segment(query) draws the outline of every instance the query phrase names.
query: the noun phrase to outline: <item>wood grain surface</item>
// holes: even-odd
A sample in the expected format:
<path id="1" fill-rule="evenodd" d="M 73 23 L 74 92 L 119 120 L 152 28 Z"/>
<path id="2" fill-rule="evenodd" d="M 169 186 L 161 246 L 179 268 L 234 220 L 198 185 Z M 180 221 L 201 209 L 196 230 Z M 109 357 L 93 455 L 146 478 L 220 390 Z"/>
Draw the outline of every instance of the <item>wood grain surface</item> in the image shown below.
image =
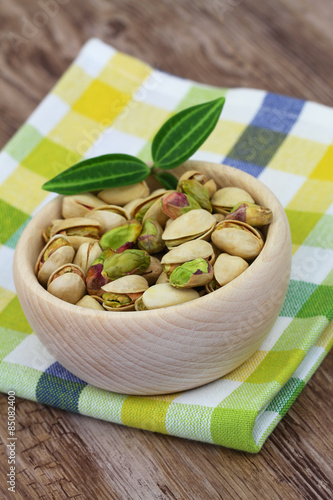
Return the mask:
<path id="1" fill-rule="evenodd" d="M 145 60 L 159 69 L 207 83 L 228 87 L 237 86 L 261 88 L 333 105 L 333 67 L 331 57 L 333 47 L 332 12 L 330 0 L 277 0 L 273 3 L 262 0 L 191 0 L 150 2 L 146 0 L 39 0 L 0 0 L 0 148 L 11 137 L 70 64 L 83 43 L 92 36 L 97 36 L 121 50 Z M 6 483 L 8 468 L 5 445 L 0 446 L 0 497 L 26 499 L 176 499 L 330 499 L 333 493 L 333 439 L 332 435 L 333 417 L 331 393 L 333 356 L 331 352 L 258 455 L 251 455 L 223 448 L 110 424 L 27 401 L 17 399 L 17 473 L 15 494 L 8 493 Z M 7 413 L 7 397 L 0 394 L 0 435 L 3 441 L 7 438 L 6 419 L 2 416 Z M 46 3 L 50 12 L 43 16 Z"/>

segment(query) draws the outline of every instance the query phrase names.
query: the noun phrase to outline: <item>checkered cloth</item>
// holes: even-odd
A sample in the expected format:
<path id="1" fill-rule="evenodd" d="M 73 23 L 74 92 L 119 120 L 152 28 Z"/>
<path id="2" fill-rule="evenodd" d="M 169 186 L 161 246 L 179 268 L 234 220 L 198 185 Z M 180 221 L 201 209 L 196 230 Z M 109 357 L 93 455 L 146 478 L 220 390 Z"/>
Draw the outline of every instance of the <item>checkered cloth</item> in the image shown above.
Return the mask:
<path id="1" fill-rule="evenodd" d="M 2 151 L 0 161 L 0 391 L 14 390 L 18 396 L 112 422 L 253 452 L 259 451 L 265 440 L 289 408 L 332 346 L 333 332 L 333 226 L 333 109 L 314 103 L 250 89 L 219 89 L 184 80 L 152 69 L 144 63 L 93 39 L 88 42 L 60 81 Z M 128 153 L 150 161 L 150 141 L 162 124 L 173 112 L 221 96 L 226 95 L 226 103 L 216 129 L 193 158 L 224 163 L 246 171 L 257 177 L 275 193 L 285 208 L 292 230 L 293 260 L 290 285 L 282 311 L 272 331 L 256 353 L 240 367 L 222 378 L 199 388 L 176 394 L 150 397 L 135 397 L 112 393 L 90 386 L 67 371 L 47 351 L 34 334 L 23 313 L 16 295 L 11 271 L 15 246 L 26 223 L 53 196 L 40 189 L 43 183 L 80 159 L 108 153 Z"/>

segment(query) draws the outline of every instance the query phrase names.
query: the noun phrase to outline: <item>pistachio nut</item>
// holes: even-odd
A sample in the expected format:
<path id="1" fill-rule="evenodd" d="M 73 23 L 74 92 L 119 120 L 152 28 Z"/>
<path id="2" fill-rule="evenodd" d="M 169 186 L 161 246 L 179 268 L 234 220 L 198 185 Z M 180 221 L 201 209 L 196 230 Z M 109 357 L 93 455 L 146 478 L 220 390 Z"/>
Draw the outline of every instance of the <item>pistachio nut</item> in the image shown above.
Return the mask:
<path id="1" fill-rule="evenodd" d="M 178 188 L 179 190 L 192 198 L 198 203 L 200 207 L 212 213 L 212 206 L 210 200 L 210 196 L 207 189 L 199 182 L 194 179 L 189 179 L 178 182 Z"/>
<path id="2" fill-rule="evenodd" d="M 50 276 L 55 270 L 61 266 L 72 262 L 75 254 L 75 252 L 67 237 L 62 235 L 55 235 L 44 247 L 38 257 L 35 269 L 35 272 L 40 283 L 45 286 Z"/>
<path id="3" fill-rule="evenodd" d="M 263 207 L 253 203 L 246 202 L 236 204 L 225 218 L 225 220 L 236 220 L 247 223 L 252 226 L 257 227 L 268 225 L 272 222 L 272 211 L 268 208 Z"/>
<path id="4" fill-rule="evenodd" d="M 96 220 L 100 223 L 102 228 L 102 232 L 104 233 L 120 225 L 125 223 L 129 218 L 128 212 L 121 207 L 113 205 L 103 205 L 93 210 L 88 214 L 89 218 Z"/>
<path id="5" fill-rule="evenodd" d="M 169 282 L 171 286 L 178 288 L 190 288 L 200 286 L 204 286 L 212 280 L 214 274 L 212 266 L 206 260 L 201 258 L 198 258 L 191 261 L 186 262 L 173 270 L 170 276 Z"/>
<path id="6" fill-rule="evenodd" d="M 134 303 L 143 293 L 149 287 L 147 280 L 143 277 L 139 275 L 129 275 L 117 279 L 102 287 L 103 293 L 102 297 L 103 301 L 103 307 L 108 310 L 112 311 L 127 310 L 134 310 Z"/>
<path id="7" fill-rule="evenodd" d="M 172 192 L 162 197 L 160 201 L 160 206 L 162 210 L 166 215 L 172 219 L 175 219 L 188 212 L 195 209 L 200 209 L 201 207 L 197 201 L 191 196 L 181 192 Z"/>
<path id="8" fill-rule="evenodd" d="M 214 267 L 214 276 L 219 285 L 222 286 L 228 283 L 245 271 L 250 265 L 242 258 L 237 256 L 230 255 L 226 253 L 221 253 L 217 258 Z"/>
<path id="9" fill-rule="evenodd" d="M 112 249 L 107 249 L 100 254 L 93 262 L 87 272 L 86 277 L 86 282 L 87 290 L 90 295 L 98 297 L 102 295 L 101 287 L 109 282 L 109 278 L 102 276 L 103 266 L 104 261 L 108 258 L 115 253 Z"/>
<path id="10" fill-rule="evenodd" d="M 155 257 L 151 257 L 149 266 L 142 272 L 142 276 L 148 281 L 149 285 L 153 285 L 162 272 L 163 268 L 161 263 L 159 259 Z"/>
<path id="11" fill-rule="evenodd" d="M 86 242 L 79 247 L 74 259 L 73 263 L 79 266 L 83 271 L 86 276 L 88 270 L 96 259 L 102 254 L 102 250 L 98 242 L 90 243 Z"/>
<path id="12" fill-rule="evenodd" d="M 213 215 L 218 223 L 219 222 L 220 222 L 225 219 L 226 216 L 220 213 L 213 213 Z"/>
<path id="13" fill-rule="evenodd" d="M 47 291 L 58 298 L 70 303 L 75 304 L 82 298 L 86 291 L 85 278 L 83 273 L 79 266 L 72 264 L 65 264 L 54 271 L 49 278 L 47 284 Z"/>
<path id="14" fill-rule="evenodd" d="M 98 207 L 103 205 L 102 201 L 94 195 L 89 193 L 76 194 L 78 195 L 64 196 L 62 203 L 62 214 L 63 218 L 67 218 L 82 217 L 89 216 L 88 214 L 94 209 Z"/>
<path id="15" fill-rule="evenodd" d="M 92 296 L 88 295 L 84 295 L 76 304 L 76 305 L 84 308 L 96 310 L 100 310 L 104 311 L 104 309 L 97 299 Z"/>
<path id="16" fill-rule="evenodd" d="M 198 258 L 206 259 L 211 265 L 214 263 L 215 257 L 214 249 L 210 243 L 204 240 L 197 239 L 186 242 L 172 249 L 162 257 L 161 262 L 163 266 L 163 270 L 168 277 L 174 269 L 180 265 L 186 262 L 194 260 Z"/>
<path id="17" fill-rule="evenodd" d="M 142 250 L 132 249 L 127 249 L 120 253 L 115 253 L 104 261 L 102 275 L 110 280 L 115 280 L 126 275 L 137 274 L 142 274 L 148 267 L 151 259 L 148 253 Z"/>
<path id="18" fill-rule="evenodd" d="M 163 283 L 150 286 L 135 303 L 135 308 L 137 311 L 154 309 L 176 305 L 184 303 L 195 299 L 199 297 L 199 294 L 196 290 L 188 288 L 184 289 L 178 289 L 172 286 L 168 283 Z"/>
<path id="19" fill-rule="evenodd" d="M 191 240 L 198 239 L 209 239 L 210 235 L 214 228 L 216 223 L 215 217 L 207 211 L 203 209 L 195 209 L 197 210 L 192 210 L 174 220 L 164 231 L 162 237 L 165 241 L 168 248 L 172 248 Z"/>
<path id="20" fill-rule="evenodd" d="M 162 240 L 162 236 L 163 230 L 159 223 L 155 220 L 150 218 L 146 219 L 143 225 L 142 230 L 138 238 L 138 245 L 141 250 L 145 250 L 150 254 L 154 254 L 162 251 L 165 246 L 165 242 Z"/>
<path id="21" fill-rule="evenodd" d="M 81 244 L 85 242 L 89 242 L 93 243 L 99 240 L 100 234 L 102 229 L 100 224 L 95 220 L 87 218 L 71 218 L 69 219 L 53 221 L 53 224 L 50 230 L 50 236 L 52 237 L 57 234 L 63 234 L 67 236 L 74 249 L 77 250 Z"/>
<path id="22" fill-rule="evenodd" d="M 263 247 L 264 243 L 261 233 L 250 225 L 237 221 L 227 221 L 225 220 L 217 224 L 217 225 L 211 236 L 212 242 L 222 251 L 242 258 L 247 260 L 255 258 L 260 252 Z"/>
<path id="23" fill-rule="evenodd" d="M 98 193 L 98 197 L 106 203 L 112 205 L 123 206 L 132 201 L 138 198 L 146 198 L 149 194 L 149 189 L 147 184 L 145 181 L 141 181 L 141 182 L 127 186 L 112 188 L 105 189 Z"/>
<path id="24" fill-rule="evenodd" d="M 255 203 L 252 197 L 249 193 L 242 189 L 237 187 L 225 187 L 216 191 L 211 200 L 212 205 L 214 211 L 222 214 L 227 215 L 230 211 L 237 203 L 244 202 L 250 202 Z"/>
<path id="25" fill-rule="evenodd" d="M 103 249 L 111 248 L 111 249 L 120 253 L 124 250 L 131 248 L 133 248 L 141 232 L 142 228 L 141 224 L 135 219 L 131 219 L 123 224 L 110 230 L 103 235 L 100 241 L 100 244 Z"/>
<path id="26" fill-rule="evenodd" d="M 86 284 L 87 290 L 89 295 L 101 296 L 103 292 L 101 289 L 101 287 L 108 283 L 111 280 L 106 276 L 102 274 L 104 267 L 102 262 L 94 264 L 88 269 L 86 277 Z"/>

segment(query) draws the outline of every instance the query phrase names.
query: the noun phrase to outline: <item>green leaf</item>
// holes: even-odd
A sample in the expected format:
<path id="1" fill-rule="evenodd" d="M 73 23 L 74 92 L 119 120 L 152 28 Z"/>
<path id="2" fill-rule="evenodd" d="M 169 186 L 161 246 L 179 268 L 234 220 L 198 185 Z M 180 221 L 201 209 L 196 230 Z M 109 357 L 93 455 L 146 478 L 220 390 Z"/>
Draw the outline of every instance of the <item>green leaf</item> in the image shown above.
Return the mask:
<path id="1" fill-rule="evenodd" d="M 163 172 L 155 173 L 153 171 L 153 175 L 163 187 L 169 190 L 176 190 L 178 183 L 178 178 L 174 176 L 174 175 L 167 172 Z"/>
<path id="2" fill-rule="evenodd" d="M 150 168 L 141 160 L 130 155 L 122 154 L 109 154 L 81 161 L 45 183 L 42 187 L 44 190 L 56 192 L 60 194 L 69 195 L 76 194 L 88 191 L 95 191 L 113 187 L 119 187 L 137 183 L 147 178 L 150 173 Z"/>
<path id="3" fill-rule="evenodd" d="M 163 125 L 154 138 L 152 144 L 152 155 L 154 162 L 154 166 L 163 169 L 171 169 L 181 164 L 189 158 L 204 142 L 216 126 L 226 98 L 221 97 L 215 100 L 188 108 L 174 115 Z"/>

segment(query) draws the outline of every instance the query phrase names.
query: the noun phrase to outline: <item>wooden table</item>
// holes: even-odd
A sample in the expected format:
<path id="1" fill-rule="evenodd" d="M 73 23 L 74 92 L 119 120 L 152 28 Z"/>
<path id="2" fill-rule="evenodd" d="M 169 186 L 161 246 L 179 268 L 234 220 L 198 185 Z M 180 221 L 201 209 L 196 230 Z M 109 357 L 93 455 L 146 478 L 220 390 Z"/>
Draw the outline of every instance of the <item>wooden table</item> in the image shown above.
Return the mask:
<path id="1" fill-rule="evenodd" d="M 260 88 L 333 105 L 332 80 L 333 14 L 329 0 L 277 0 L 273 3 L 262 0 L 190 0 L 150 2 L 146 0 L 48 0 L 36 1 L 13 0 L 0 3 L 1 50 L 0 55 L 0 148 L 11 137 L 70 64 L 83 43 L 92 36 L 97 36 L 121 50 L 138 57 L 163 70 L 199 81 L 226 87 L 241 86 Z M 269 439 L 259 455 L 252 455 L 205 444 L 114 425 L 23 400 L 17 400 L 17 461 L 16 494 L 9 495 L 5 482 L 8 469 L 4 445 L 0 450 L 0 498 L 45 499 L 225 499 L 327 499 L 332 497 L 333 474 L 332 401 L 331 397 L 333 356 L 331 352 L 291 409 Z M 7 397 L 0 395 L 0 415 L 7 414 Z M 0 418 L 0 434 L 4 440 L 7 436 L 6 419 Z M 48 14 L 43 15 L 42 4 L 48 5 Z"/>

